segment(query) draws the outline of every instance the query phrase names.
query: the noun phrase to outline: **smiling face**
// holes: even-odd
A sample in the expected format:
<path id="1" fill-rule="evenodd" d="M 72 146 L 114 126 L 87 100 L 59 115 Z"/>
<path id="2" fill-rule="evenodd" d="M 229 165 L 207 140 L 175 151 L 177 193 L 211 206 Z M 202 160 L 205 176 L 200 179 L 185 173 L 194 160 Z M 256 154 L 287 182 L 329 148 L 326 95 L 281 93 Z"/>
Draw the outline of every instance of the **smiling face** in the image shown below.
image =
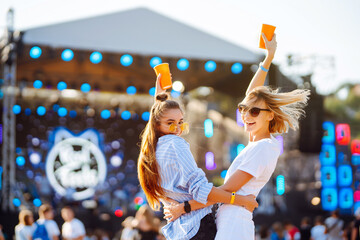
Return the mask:
<path id="1" fill-rule="evenodd" d="M 262 100 L 251 100 L 249 101 L 243 101 L 241 104 L 246 107 L 244 107 L 241 113 L 242 119 L 244 123 L 245 131 L 249 133 L 251 137 L 252 136 L 260 135 L 261 136 L 270 134 L 269 129 L 269 125 L 270 121 L 274 118 L 274 114 L 270 111 L 266 111 L 265 109 L 269 109 L 265 102 Z M 256 111 L 253 110 L 258 110 L 258 114 L 256 117 Z M 257 109 L 252 109 L 254 108 L 259 108 Z M 258 109 L 263 109 L 259 111 Z M 253 112 L 253 114 L 250 113 Z"/>
<path id="2" fill-rule="evenodd" d="M 159 132 L 160 130 L 161 135 L 173 134 L 179 136 L 181 135 L 182 131 L 181 127 L 184 123 L 183 114 L 181 110 L 176 108 L 174 109 L 169 109 L 163 113 L 162 117 L 160 118 L 160 122 L 158 128 Z M 173 125 L 174 127 L 171 126 Z"/>

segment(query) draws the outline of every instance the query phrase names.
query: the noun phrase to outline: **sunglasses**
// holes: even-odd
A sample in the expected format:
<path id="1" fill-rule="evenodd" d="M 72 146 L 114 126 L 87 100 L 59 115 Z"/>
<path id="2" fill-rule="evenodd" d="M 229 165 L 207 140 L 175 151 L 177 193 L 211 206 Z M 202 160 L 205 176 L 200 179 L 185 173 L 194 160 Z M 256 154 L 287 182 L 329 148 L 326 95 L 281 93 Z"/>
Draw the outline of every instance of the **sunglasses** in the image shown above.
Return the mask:
<path id="1" fill-rule="evenodd" d="M 180 128 L 183 133 L 187 133 L 189 129 L 189 124 L 185 122 L 184 122 L 180 124 L 172 123 L 169 125 L 169 131 L 172 132 L 176 132 L 178 127 Z"/>
<path id="2" fill-rule="evenodd" d="M 238 108 L 241 114 L 244 114 L 249 111 L 250 115 L 253 117 L 257 117 L 260 113 L 262 111 L 266 111 L 270 112 L 272 110 L 268 109 L 263 109 L 256 107 L 254 107 L 250 109 L 246 105 L 240 104 L 239 103 Z"/>

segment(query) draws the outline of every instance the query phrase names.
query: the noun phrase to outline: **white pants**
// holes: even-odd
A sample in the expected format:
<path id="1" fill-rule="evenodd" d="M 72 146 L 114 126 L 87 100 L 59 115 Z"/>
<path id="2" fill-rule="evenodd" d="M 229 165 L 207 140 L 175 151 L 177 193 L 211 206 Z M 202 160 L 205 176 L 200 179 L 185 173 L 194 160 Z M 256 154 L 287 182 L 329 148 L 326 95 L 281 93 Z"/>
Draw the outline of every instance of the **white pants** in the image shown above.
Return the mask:
<path id="1" fill-rule="evenodd" d="M 254 223 L 252 219 L 252 213 L 241 207 L 236 206 L 232 205 L 222 205 L 218 210 L 216 218 L 217 232 L 215 240 L 246 240 L 255 240 L 255 228 Z"/>

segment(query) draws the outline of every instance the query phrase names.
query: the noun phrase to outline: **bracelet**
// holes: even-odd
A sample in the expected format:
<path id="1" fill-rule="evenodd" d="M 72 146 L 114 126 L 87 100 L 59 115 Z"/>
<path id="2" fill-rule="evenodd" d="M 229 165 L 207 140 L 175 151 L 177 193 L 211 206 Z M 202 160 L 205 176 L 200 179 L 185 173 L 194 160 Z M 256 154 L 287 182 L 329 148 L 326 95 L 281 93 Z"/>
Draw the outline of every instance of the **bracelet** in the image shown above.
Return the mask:
<path id="1" fill-rule="evenodd" d="M 190 213 L 191 211 L 191 207 L 188 201 L 185 201 L 184 204 L 184 210 L 186 213 Z"/>
<path id="2" fill-rule="evenodd" d="M 263 68 L 262 61 L 259 65 L 260 69 L 265 72 L 268 72 L 269 70 L 270 69 L 266 69 L 264 66 Z"/>
<path id="3" fill-rule="evenodd" d="M 234 193 L 236 192 L 232 192 L 231 201 L 230 199 L 230 204 L 234 204 L 236 194 Z"/>

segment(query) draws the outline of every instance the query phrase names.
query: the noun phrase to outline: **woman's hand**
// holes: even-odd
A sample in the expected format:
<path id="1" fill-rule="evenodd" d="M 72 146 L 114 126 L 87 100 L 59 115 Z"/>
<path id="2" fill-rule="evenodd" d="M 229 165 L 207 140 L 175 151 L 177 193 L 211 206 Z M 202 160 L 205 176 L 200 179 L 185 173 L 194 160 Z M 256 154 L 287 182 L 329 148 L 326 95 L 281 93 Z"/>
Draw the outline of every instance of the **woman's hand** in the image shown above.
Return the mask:
<path id="1" fill-rule="evenodd" d="M 179 218 L 179 217 L 185 213 L 184 208 L 184 204 L 182 203 L 183 204 L 176 203 L 178 204 L 173 204 L 164 206 L 164 220 L 165 218 L 168 222 L 172 222 Z"/>
<path id="2" fill-rule="evenodd" d="M 158 94 L 166 92 L 166 90 L 162 89 L 160 84 L 161 74 L 158 74 L 156 82 L 156 86 L 155 97 L 155 99 Z"/>
<path id="3" fill-rule="evenodd" d="M 245 195 L 247 196 L 242 196 L 243 200 L 242 198 L 243 205 L 242 203 L 241 206 L 245 207 L 248 211 L 253 212 L 255 208 L 259 207 L 258 206 L 258 202 L 257 204 L 256 197 L 253 195 Z"/>
<path id="4" fill-rule="evenodd" d="M 265 35 L 266 34 L 262 33 L 262 37 L 265 43 L 265 46 L 268 52 L 268 56 L 273 57 L 274 57 L 277 47 L 276 35 L 275 32 L 271 41 L 268 41 L 268 40 Z"/>

